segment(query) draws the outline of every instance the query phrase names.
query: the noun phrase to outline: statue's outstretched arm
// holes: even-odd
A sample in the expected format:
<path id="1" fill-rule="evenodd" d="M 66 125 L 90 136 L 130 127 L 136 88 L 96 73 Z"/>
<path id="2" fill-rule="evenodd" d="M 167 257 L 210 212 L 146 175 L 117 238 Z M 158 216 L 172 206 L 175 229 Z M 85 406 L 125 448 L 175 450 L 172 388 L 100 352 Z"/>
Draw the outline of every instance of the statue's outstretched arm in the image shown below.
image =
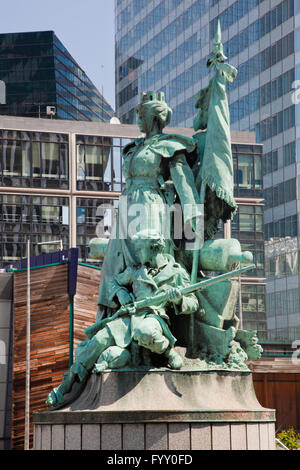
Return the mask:
<path id="1" fill-rule="evenodd" d="M 200 212 L 199 206 L 200 202 L 199 197 L 195 184 L 193 173 L 190 167 L 187 162 L 184 154 L 176 154 L 170 163 L 170 174 L 180 201 L 183 213 L 183 217 L 184 223 L 190 221 L 192 214 L 195 218 Z"/>

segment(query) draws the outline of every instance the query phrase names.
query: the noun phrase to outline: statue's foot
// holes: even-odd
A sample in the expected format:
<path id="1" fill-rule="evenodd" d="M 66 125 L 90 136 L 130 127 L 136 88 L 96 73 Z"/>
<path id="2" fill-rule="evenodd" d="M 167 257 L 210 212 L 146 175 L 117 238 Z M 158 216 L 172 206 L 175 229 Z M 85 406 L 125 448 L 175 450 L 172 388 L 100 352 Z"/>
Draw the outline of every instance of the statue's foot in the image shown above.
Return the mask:
<path id="1" fill-rule="evenodd" d="M 46 403 L 49 405 L 54 406 L 58 405 L 63 404 L 64 400 L 64 397 L 59 387 L 58 388 L 54 388 L 49 394 L 46 400 Z"/>
<path id="2" fill-rule="evenodd" d="M 174 348 L 170 348 L 170 349 L 166 351 L 165 355 L 167 356 L 169 365 L 172 369 L 181 369 L 181 368 L 183 365 L 183 360 L 179 353 L 176 352 Z"/>
<path id="3" fill-rule="evenodd" d="M 63 381 L 58 387 L 53 389 L 49 394 L 46 400 L 46 403 L 53 406 L 63 404 L 65 400 L 64 399 L 64 395 L 69 392 L 72 388 L 73 384 L 75 380 L 75 375 L 72 371 L 68 371 L 64 373 L 63 377 Z"/>

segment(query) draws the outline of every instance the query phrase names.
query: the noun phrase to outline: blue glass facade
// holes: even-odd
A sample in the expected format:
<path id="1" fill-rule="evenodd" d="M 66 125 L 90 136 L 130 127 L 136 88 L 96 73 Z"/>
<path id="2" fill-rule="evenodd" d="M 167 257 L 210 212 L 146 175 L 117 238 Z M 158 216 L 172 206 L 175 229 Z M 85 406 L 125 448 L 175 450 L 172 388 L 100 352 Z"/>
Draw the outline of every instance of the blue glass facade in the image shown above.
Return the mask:
<path id="1" fill-rule="evenodd" d="M 235 47 L 241 50 L 254 42 L 262 37 L 294 15 L 294 0 L 284 0 L 283 2 L 270 10 L 256 21 L 245 28 L 242 32 L 230 39 L 230 44 L 236 44 Z M 214 39 L 216 33 L 218 18 L 220 21 L 222 31 L 226 30 L 254 8 L 263 2 L 263 0 L 238 0 L 213 19 L 210 23 L 210 39 Z M 236 40 L 240 40 L 239 44 Z M 229 57 L 233 57 L 231 53 Z"/>
<path id="2" fill-rule="evenodd" d="M 108 121 L 114 114 L 113 110 L 63 45 L 52 31 L 43 32 L 0 34 L 0 79 L 6 83 L 6 104 L 0 105 L 0 114 L 30 117 L 47 117 L 46 106 L 53 106 L 57 109 L 53 118 L 89 121 Z"/>
<path id="3" fill-rule="evenodd" d="M 134 107 L 141 91 L 152 89 L 164 91 L 167 100 L 173 111 L 173 115 L 171 125 L 192 127 L 192 121 L 195 114 L 195 94 L 208 83 L 210 71 L 205 66 L 211 50 L 213 34 L 216 21 L 212 16 L 212 12 L 218 13 L 221 1 L 178 1 L 174 11 L 174 2 L 166 1 L 159 2 L 148 1 L 148 12 L 153 5 L 153 10 L 147 14 L 142 8 L 136 18 L 131 14 L 134 10 L 134 2 L 117 2 L 116 7 L 117 30 L 116 35 L 116 96 L 118 116 L 123 123 L 135 123 Z M 239 201 L 248 200 L 239 206 L 239 211 L 232 222 L 232 236 L 240 240 L 244 250 L 252 250 L 257 268 L 248 275 L 254 278 L 263 278 L 265 274 L 264 265 L 264 238 L 263 205 L 255 202 L 263 198 L 262 147 L 258 145 L 233 145 L 233 154 L 235 177 L 235 196 Z M 244 282 L 242 289 L 242 304 L 245 327 L 258 330 L 260 339 L 266 339 L 265 294 L 265 286 L 257 284 L 250 285 Z M 228 28 L 259 5 L 260 1 L 243 1 L 235 1 L 222 16 L 223 27 Z M 226 50 L 234 48 L 236 43 L 240 44 L 236 54 L 250 46 L 246 41 L 241 42 L 241 38 L 238 34 L 233 40 L 224 41 Z M 249 58 L 243 69 L 247 72 L 242 73 L 239 78 L 241 82 L 247 78 L 251 64 Z M 264 50 L 257 54 L 258 74 L 263 67 Z M 245 30 L 243 37 L 249 34 L 249 30 Z M 289 81 L 293 78 L 292 73 L 288 77 Z M 233 93 L 238 86 L 231 88 Z M 251 26 L 251 30 L 257 26 Z"/>
<path id="4" fill-rule="evenodd" d="M 117 10 L 116 57 L 116 98 L 118 113 L 123 123 L 132 123 L 136 120 L 133 110 L 134 106 L 128 107 L 127 103 L 138 97 L 140 91 L 151 88 L 162 76 L 168 74 L 199 50 L 205 43 L 207 39 L 196 26 L 197 22 L 209 9 L 209 0 L 200 0 L 194 1 L 178 15 L 174 14 L 177 8 L 183 7 L 183 0 L 165 0 L 154 6 L 152 11 L 139 20 L 134 21 L 135 2 L 131 2 L 123 11 L 122 4 L 119 5 L 120 14 Z M 148 60 L 161 52 L 162 46 L 174 42 L 180 34 L 184 34 L 194 25 L 197 31 L 180 44 L 170 50 L 159 60 L 152 65 L 148 67 Z M 155 29 L 163 20 L 168 24 L 155 34 Z M 151 34 L 146 43 L 144 39 L 147 35 Z M 134 48 L 133 55 L 129 52 Z M 165 96 L 169 97 L 167 89 Z M 121 108 L 126 109 L 124 113 Z M 171 20 L 174 15 L 175 19 Z"/>
<path id="5" fill-rule="evenodd" d="M 213 19 L 205 29 L 198 27 L 200 18 L 220 2 L 214 0 L 213 4 L 207 0 L 198 0 L 193 2 L 188 6 L 182 8 L 182 14 L 172 15 L 174 8 L 178 8 L 184 2 L 180 1 L 164 0 L 140 21 L 134 21 L 134 12 L 141 11 L 143 7 L 137 10 L 134 2 L 130 2 L 123 10 L 122 3 L 117 4 L 117 32 L 116 36 L 117 64 L 117 74 L 116 79 L 117 91 L 116 96 L 118 109 L 138 95 L 140 91 L 153 87 L 162 77 L 194 55 L 208 43 L 208 38 L 213 39 L 215 35 L 217 20 L 220 19 L 223 30 L 228 28 L 260 4 L 263 0 L 239 0 Z M 259 21 L 252 24 L 239 34 L 224 44 L 225 50 L 232 57 L 237 54 L 269 32 L 268 17 L 263 22 Z M 166 94 L 168 101 L 182 91 L 193 85 L 209 73 L 205 66 L 207 57 L 205 59 L 194 65 L 194 78 L 192 69 L 188 75 L 177 77 L 177 81 L 184 82 L 181 88 L 177 87 L 175 82 L 170 90 L 166 86 Z M 188 37 L 183 41 L 176 44 L 177 47 L 150 66 L 141 66 L 151 58 L 160 53 L 164 45 L 168 45 L 184 32 Z M 290 17 L 293 13 L 293 0 L 289 1 L 287 8 L 276 8 L 270 28 L 276 27 L 286 16 Z M 135 118 L 134 113 L 127 109 L 126 115 L 122 116 L 122 110 L 118 114 L 124 122 L 133 123 L 129 120 Z M 174 126 L 188 119 L 186 115 L 179 114 L 175 111 L 173 120 Z M 151 32 L 162 22 L 168 22 L 167 26 L 159 28 L 158 32 L 152 36 Z M 130 74 L 135 76 L 134 84 L 127 83 Z M 194 34 L 186 33 L 194 24 Z M 128 55 L 128 51 L 133 48 L 133 55 Z M 144 39 L 149 33 L 151 37 L 145 41 Z M 132 66 L 127 66 L 130 61 Z M 143 47 L 137 47 L 141 43 Z"/>
<path id="6" fill-rule="evenodd" d="M 170 72 L 177 69 L 184 63 L 184 72 L 176 74 L 176 78 L 167 81 L 166 85 L 160 89 L 164 89 L 168 102 L 209 75 L 210 71 L 206 68 L 207 54 L 199 60 L 193 60 L 193 65 L 187 68 L 185 64 L 189 58 L 197 57 L 197 52 L 208 43 L 208 33 L 211 42 L 215 36 L 217 22 L 220 18 L 222 30 L 225 31 L 262 3 L 262 0 L 238 0 L 209 22 L 209 32 L 197 28 L 200 18 L 220 2 L 216 2 L 211 6 L 205 1 L 194 2 L 166 26 L 162 28 L 147 41 L 143 40 L 143 46 L 139 48 L 135 47 L 132 55 L 127 57 L 127 51 L 138 43 L 162 21 L 169 17 L 175 3 L 166 1 L 162 2 L 148 15 L 134 26 L 128 26 L 134 17 L 127 12 L 137 10 L 131 2 L 124 10 L 129 14 L 120 23 L 116 37 L 117 55 L 117 72 L 116 83 L 117 113 L 124 123 L 133 123 L 136 115 L 125 105 L 138 96 L 141 91 L 154 88 L 164 76 L 169 77 Z M 285 0 L 225 42 L 224 43 L 225 54 L 232 59 L 294 16 L 294 0 Z M 238 88 L 285 58 L 294 53 L 294 31 L 288 34 L 246 61 L 239 64 L 239 73 L 229 90 Z M 257 97 L 260 88 L 231 104 L 232 124 L 264 105 Z M 185 99 L 174 106 L 173 125 L 183 125 L 195 112 L 190 99 Z M 283 83 L 278 83 L 278 92 L 273 82 L 273 99 L 289 92 L 294 78 L 294 67 L 288 76 L 282 76 Z M 161 54 L 162 50 L 182 33 L 189 29 L 193 24 L 196 31 L 177 44 L 173 50 L 165 54 Z M 146 66 L 150 58 L 154 58 L 150 66 Z M 156 55 L 164 55 L 160 60 L 156 60 Z M 122 116 L 122 108 L 127 110 Z M 120 16 L 125 12 L 121 10 Z"/>
<path id="7" fill-rule="evenodd" d="M 237 78 L 228 87 L 228 92 L 232 130 L 255 131 L 257 142 L 265 144 L 262 169 L 264 190 L 248 196 L 265 199 L 264 222 L 266 230 L 265 251 L 267 286 L 267 314 L 269 339 L 297 339 L 296 335 L 300 330 L 300 304 L 294 294 L 296 287 L 300 288 L 298 273 L 298 265 L 300 210 L 298 193 L 300 150 L 299 129 L 300 123 L 299 100 L 300 66 L 298 54 L 300 50 L 300 11 L 299 2 L 294 0 L 263 0 L 197 1 L 191 0 L 179 1 L 174 9 L 171 1 L 147 1 L 147 10 L 142 8 L 134 17 L 133 1 L 116 1 L 116 16 L 117 22 L 116 37 L 117 57 L 116 90 L 117 114 L 123 123 L 135 122 L 134 107 L 139 99 L 140 92 L 149 89 L 164 91 L 167 101 L 173 110 L 171 126 L 192 127 L 195 113 L 195 94 L 208 85 L 211 71 L 205 66 L 212 49 L 218 20 L 220 20 L 225 54 L 238 70 Z M 273 297 L 290 302 L 285 314 L 281 307 L 274 310 Z M 121 73 L 129 58 L 137 58 L 134 67 Z M 156 18 L 151 19 L 153 27 L 141 28 L 137 26 L 148 22 L 156 10 Z M 130 44 L 128 39 L 137 29 L 139 33 Z M 242 157 L 235 160 L 235 165 L 245 164 Z M 125 9 L 129 15 L 121 22 L 120 18 Z M 238 187 L 241 174 L 237 166 L 236 173 Z M 245 175 L 251 183 L 255 180 L 249 172 Z M 124 89 L 131 90 L 125 97 Z"/>
<path id="8" fill-rule="evenodd" d="M 263 106 L 291 92 L 292 84 L 295 79 L 295 70 L 294 68 L 289 71 L 284 73 L 268 83 L 260 87 L 236 101 L 230 104 L 230 109 L 231 123 L 233 124 Z M 238 68 L 238 74 L 236 80 L 228 86 L 229 93 L 245 84 L 286 57 L 290 56 L 294 51 L 294 32 L 277 41 L 274 45 L 267 48 L 245 62 L 240 64 Z M 169 86 L 169 99 L 173 98 L 181 93 L 186 89 L 196 84 L 201 79 L 208 76 L 210 72 L 206 67 L 206 63 L 209 56 L 206 56 L 174 79 Z M 195 115 L 193 104 L 196 101 L 193 95 L 188 101 L 179 104 L 185 108 L 179 108 L 174 110 L 173 124 L 178 125 Z M 260 142 L 260 135 L 258 132 L 257 138 Z"/>

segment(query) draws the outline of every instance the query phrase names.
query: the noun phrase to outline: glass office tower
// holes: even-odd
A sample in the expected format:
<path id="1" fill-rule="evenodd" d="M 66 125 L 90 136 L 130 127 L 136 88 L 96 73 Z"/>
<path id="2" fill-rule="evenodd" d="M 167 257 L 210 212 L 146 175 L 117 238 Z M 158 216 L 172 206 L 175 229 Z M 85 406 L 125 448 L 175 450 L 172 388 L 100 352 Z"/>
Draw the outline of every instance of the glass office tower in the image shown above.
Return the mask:
<path id="1" fill-rule="evenodd" d="M 0 115 L 8 115 L 30 117 L 43 117 L 87 121 L 108 121 L 114 114 L 113 110 L 82 69 L 59 40 L 53 31 L 35 32 L 0 34 L 0 80 L 5 83 L 6 91 L 6 104 L 0 104 Z M 47 107 L 55 107 L 55 115 L 47 114 Z"/>
<path id="2" fill-rule="evenodd" d="M 143 2 L 136 0 L 115 0 L 116 26 L 116 92 L 117 114 L 122 122 L 135 122 L 134 107 L 138 101 L 140 92 L 147 89 L 162 90 L 174 112 L 173 125 L 192 128 L 194 114 L 195 94 L 209 83 L 211 73 L 205 64 L 212 50 L 218 18 L 221 24 L 224 49 L 230 63 L 238 68 L 238 77 L 228 88 L 232 130 L 256 131 L 256 141 L 263 144 L 263 182 L 266 205 L 264 213 L 266 274 L 267 278 L 267 306 L 268 336 L 270 340 L 293 340 L 300 337 L 300 325 L 299 270 L 298 259 L 299 245 L 298 236 L 300 212 L 298 192 L 300 149 L 297 133 L 300 115 L 295 99 L 294 80 L 300 80 L 300 64 L 297 52 L 300 48 L 300 4 L 298 0 L 153 0 Z"/>

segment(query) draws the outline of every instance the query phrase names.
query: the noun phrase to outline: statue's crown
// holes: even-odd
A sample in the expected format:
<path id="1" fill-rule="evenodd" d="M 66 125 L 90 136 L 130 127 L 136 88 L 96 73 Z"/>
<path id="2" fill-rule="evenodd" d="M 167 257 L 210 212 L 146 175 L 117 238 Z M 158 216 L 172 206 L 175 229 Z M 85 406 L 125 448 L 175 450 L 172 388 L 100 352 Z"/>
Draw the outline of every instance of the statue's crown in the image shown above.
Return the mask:
<path id="1" fill-rule="evenodd" d="M 165 97 L 164 92 L 146 91 L 148 92 L 142 92 L 141 95 L 141 100 L 143 103 L 151 101 L 158 101 L 165 102 Z"/>

